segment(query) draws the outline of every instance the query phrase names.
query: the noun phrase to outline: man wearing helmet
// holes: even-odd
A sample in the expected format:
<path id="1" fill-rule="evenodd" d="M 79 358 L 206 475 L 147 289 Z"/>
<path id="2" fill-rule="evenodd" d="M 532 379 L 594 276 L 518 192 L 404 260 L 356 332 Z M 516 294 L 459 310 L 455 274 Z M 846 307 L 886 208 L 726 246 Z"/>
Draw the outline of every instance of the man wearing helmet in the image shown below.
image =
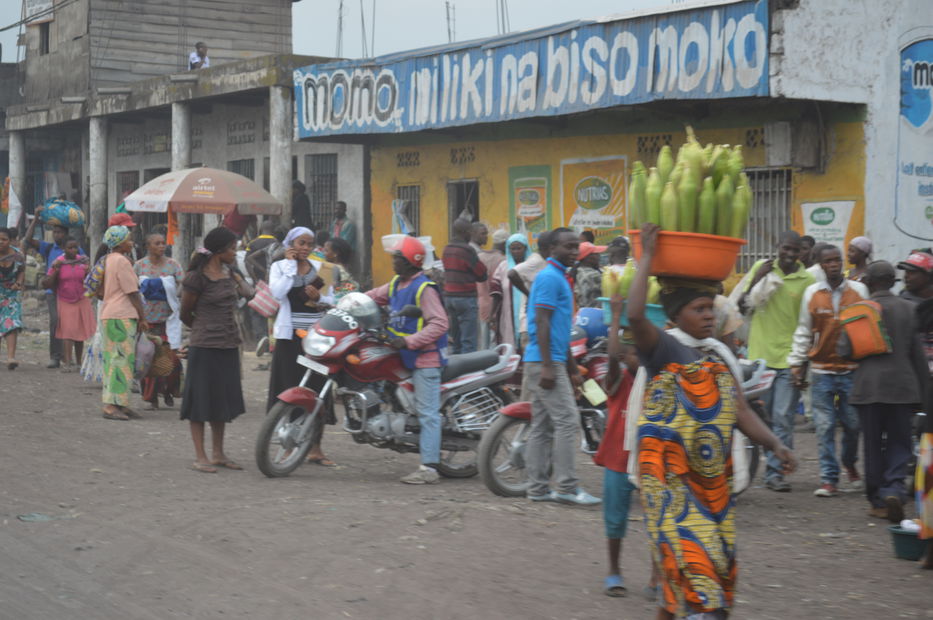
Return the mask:
<path id="1" fill-rule="evenodd" d="M 437 285 L 422 272 L 426 251 L 424 245 L 414 237 L 406 236 L 390 250 L 396 275 L 389 283 L 365 293 L 381 306 L 388 306 L 395 314 L 406 305 L 417 305 L 422 313 L 420 318 L 394 316 L 387 327 L 395 336 L 389 344 L 400 351 L 403 363 L 412 370 L 416 405 L 421 426 L 420 441 L 421 466 L 414 472 L 401 478 L 401 482 L 409 484 L 431 484 L 440 481 L 436 468 L 440 458 L 441 431 L 440 402 L 440 390 L 442 367 L 446 365 L 448 320 Z"/>

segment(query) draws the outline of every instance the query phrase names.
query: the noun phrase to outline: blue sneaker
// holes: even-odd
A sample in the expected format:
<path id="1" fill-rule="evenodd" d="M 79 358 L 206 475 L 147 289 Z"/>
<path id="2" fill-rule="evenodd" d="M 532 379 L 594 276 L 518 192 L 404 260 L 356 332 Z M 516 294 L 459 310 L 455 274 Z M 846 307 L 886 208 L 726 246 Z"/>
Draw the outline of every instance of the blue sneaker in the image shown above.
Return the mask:
<path id="1" fill-rule="evenodd" d="M 601 504 L 602 500 L 590 494 L 581 488 L 577 488 L 575 493 L 556 493 L 554 494 L 556 501 L 561 503 L 584 506 L 593 506 Z"/>
<path id="2" fill-rule="evenodd" d="M 537 495 L 527 494 L 527 498 L 533 502 L 552 502 L 557 501 L 555 491 L 548 490 L 546 493 Z"/>

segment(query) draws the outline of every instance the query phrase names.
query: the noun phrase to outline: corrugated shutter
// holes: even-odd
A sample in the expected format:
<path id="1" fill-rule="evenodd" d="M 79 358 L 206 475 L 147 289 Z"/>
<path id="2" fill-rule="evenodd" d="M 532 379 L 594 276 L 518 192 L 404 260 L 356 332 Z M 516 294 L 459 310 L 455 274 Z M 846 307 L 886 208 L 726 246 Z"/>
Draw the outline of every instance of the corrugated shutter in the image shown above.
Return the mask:
<path id="1" fill-rule="evenodd" d="M 788 168 L 761 168 L 746 170 L 753 195 L 753 202 L 747 234 L 748 244 L 744 246 L 738 260 L 737 271 L 745 273 L 759 259 L 775 257 L 775 249 L 781 234 L 791 228 L 792 171 Z"/>

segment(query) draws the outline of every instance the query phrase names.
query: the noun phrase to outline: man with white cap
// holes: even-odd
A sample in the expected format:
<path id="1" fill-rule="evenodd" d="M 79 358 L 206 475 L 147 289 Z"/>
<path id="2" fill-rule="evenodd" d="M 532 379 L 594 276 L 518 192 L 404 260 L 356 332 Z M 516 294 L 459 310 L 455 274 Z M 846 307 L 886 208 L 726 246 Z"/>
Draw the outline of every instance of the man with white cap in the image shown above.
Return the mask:
<path id="1" fill-rule="evenodd" d="M 863 281 L 867 266 L 871 258 L 873 247 L 872 241 L 867 237 L 863 236 L 859 236 L 852 239 L 848 247 L 847 254 L 847 261 L 854 266 L 846 272 L 846 278 L 857 281 Z"/>

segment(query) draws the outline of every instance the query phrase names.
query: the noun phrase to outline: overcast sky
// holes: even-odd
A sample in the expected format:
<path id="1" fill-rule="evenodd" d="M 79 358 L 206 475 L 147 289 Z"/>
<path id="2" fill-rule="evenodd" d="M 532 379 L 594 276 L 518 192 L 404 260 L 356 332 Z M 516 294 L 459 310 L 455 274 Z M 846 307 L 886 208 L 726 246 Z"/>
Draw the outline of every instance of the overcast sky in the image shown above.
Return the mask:
<path id="1" fill-rule="evenodd" d="M 445 43 L 448 39 L 445 0 L 375 0 L 375 55 Z M 511 30 L 516 31 L 579 19 L 593 18 L 645 8 L 670 5 L 674 0 L 507 0 Z M 336 48 L 339 0 L 304 0 L 294 5 L 293 45 L 296 54 L 335 56 Z M 456 16 L 456 40 L 462 41 L 497 35 L 497 0 L 451 0 Z M 361 0 L 344 0 L 343 57 L 361 57 L 363 53 L 361 30 Z M 362 0 L 365 16 L 367 34 L 371 36 L 373 0 Z"/>
<path id="2" fill-rule="evenodd" d="M 375 0 L 375 51 L 377 55 L 448 42 L 445 0 Z M 508 0 L 511 31 L 549 25 L 576 19 L 592 18 L 650 7 L 671 5 L 674 0 Z M 304 0 L 294 5 L 294 52 L 300 54 L 334 56 L 336 52 L 338 0 Z M 451 0 L 456 16 L 456 41 L 497 35 L 496 0 Z M 362 57 L 360 0 L 344 0 L 344 18 L 343 57 Z M 0 28 L 20 20 L 22 0 L 0 0 Z M 17 61 L 16 39 L 18 28 L 0 33 L 3 63 Z M 367 33 L 371 36 L 373 0 L 362 0 L 365 9 Z"/>

